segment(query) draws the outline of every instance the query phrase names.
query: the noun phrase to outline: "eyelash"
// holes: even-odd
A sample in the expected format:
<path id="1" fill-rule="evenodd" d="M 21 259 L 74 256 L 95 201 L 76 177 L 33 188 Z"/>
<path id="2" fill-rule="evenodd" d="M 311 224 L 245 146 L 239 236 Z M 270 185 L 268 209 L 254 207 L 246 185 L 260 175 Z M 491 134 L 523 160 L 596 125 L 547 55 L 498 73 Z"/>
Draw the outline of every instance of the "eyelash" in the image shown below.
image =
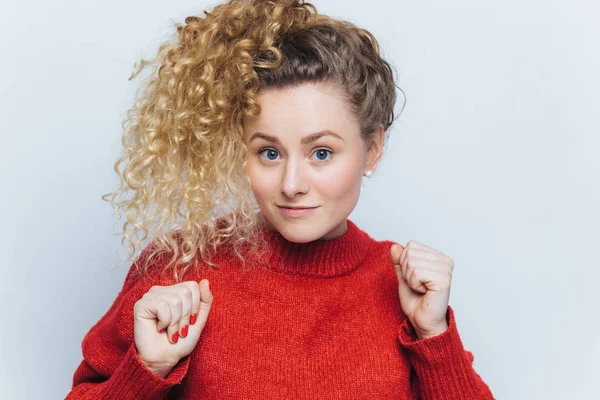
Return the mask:
<path id="1" fill-rule="evenodd" d="M 319 163 L 329 162 L 334 152 L 329 149 L 325 148 L 318 148 L 314 150 L 313 154 L 314 154 L 319 151 L 323 150 L 328 151 L 330 155 L 327 159 L 323 160 L 318 160 Z M 272 148 L 263 148 L 258 151 L 259 155 L 265 151 L 268 150 L 272 150 L 278 153 L 280 153 L 278 151 Z M 264 159 L 268 161 L 269 162 L 273 162 L 277 160 L 270 160 L 266 158 Z"/>

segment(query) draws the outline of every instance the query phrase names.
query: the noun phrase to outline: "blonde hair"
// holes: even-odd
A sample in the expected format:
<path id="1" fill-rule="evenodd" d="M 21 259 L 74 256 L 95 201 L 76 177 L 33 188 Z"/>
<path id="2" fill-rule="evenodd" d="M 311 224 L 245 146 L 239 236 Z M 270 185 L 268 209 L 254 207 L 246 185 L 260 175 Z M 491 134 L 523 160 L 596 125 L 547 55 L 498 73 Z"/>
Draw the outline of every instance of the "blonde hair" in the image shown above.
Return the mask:
<path id="1" fill-rule="evenodd" d="M 131 249 L 130 259 L 136 252 L 136 246 L 150 238 L 152 243 L 142 252 L 144 263 L 137 263 L 140 273 L 148 272 L 148 266 L 155 257 L 171 255 L 162 272 L 172 272 L 177 281 L 200 257 L 203 263 L 217 267 L 211 260 L 220 245 L 226 242 L 243 264 L 247 255 L 259 255 L 266 244 L 255 228 L 263 224 L 245 171 L 247 147 L 243 139 L 243 122 L 247 116 L 257 116 L 261 110 L 256 97 L 261 90 L 326 80 L 337 82 L 344 87 L 348 102 L 361 124 L 361 133 L 366 140 L 381 125 L 387 130 L 394 120 L 395 86 L 391 66 L 381 58 L 378 43 L 371 33 L 350 23 L 319 14 L 313 4 L 301 0 L 230 0 L 199 16 L 187 16 L 184 25 L 178 25 L 174 40 L 161 45 L 154 60 L 141 60 L 140 68 L 128 79 L 133 79 L 147 66 L 154 66 L 154 71 L 143 88 L 143 94 L 130 110 L 124 123 L 123 154 L 113 167 L 121 180 L 117 191 L 103 195 L 103 200 L 110 201 L 119 214 L 124 210 L 127 216 L 122 229 Z M 127 199 L 119 198 L 130 191 L 134 195 Z M 156 232 L 149 233 L 154 223 Z"/>

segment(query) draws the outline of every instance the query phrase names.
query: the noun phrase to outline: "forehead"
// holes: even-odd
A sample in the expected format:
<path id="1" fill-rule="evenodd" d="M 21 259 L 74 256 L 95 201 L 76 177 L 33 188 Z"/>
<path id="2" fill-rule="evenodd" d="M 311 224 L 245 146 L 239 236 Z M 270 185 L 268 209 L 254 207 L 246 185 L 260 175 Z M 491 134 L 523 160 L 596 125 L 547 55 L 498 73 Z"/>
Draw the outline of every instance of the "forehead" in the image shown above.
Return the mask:
<path id="1" fill-rule="evenodd" d="M 257 131 L 284 138 L 301 137 L 311 133 L 326 130 L 336 131 L 340 136 L 355 135 L 359 130 L 359 125 L 351 110 L 342 88 L 334 83 L 326 82 L 311 82 L 280 88 L 266 89 L 259 94 L 257 99 L 261 107 L 261 112 L 258 116 L 246 119 L 244 126 L 244 134 L 247 139 Z"/>

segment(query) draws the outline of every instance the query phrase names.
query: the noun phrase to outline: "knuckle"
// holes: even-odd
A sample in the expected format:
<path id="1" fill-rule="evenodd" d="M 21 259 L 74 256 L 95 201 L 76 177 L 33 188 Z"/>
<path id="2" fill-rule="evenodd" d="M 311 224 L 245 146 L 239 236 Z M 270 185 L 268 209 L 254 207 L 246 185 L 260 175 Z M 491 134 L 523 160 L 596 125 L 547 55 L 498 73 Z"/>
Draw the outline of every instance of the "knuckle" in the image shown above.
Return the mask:
<path id="1" fill-rule="evenodd" d="M 150 302 L 156 298 L 155 295 L 155 294 L 147 292 L 147 293 L 144 294 L 138 301 L 146 302 Z"/>

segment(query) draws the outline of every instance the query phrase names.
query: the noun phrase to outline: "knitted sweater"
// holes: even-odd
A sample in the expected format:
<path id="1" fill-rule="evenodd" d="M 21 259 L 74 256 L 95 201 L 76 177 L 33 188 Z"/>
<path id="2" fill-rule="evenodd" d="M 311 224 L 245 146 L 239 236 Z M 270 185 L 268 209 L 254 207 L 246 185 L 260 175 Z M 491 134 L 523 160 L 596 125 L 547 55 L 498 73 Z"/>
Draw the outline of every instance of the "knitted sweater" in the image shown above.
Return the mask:
<path id="1" fill-rule="evenodd" d="M 182 280 L 208 278 L 214 298 L 208 319 L 195 349 L 175 366 L 168 376 L 161 378 L 146 368 L 137 357 L 133 336 L 133 305 L 154 285 L 171 285 L 177 282 L 164 278 L 139 279 L 132 266 L 116 299 L 105 315 L 86 334 L 82 344 L 83 360 L 74 373 L 72 389 L 67 395 L 67 399 L 190 399 L 393 399 L 397 400 L 412 399 L 476 400 L 493 399 L 489 389 L 472 367 L 473 355 L 462 346 L 451 306 L 447 312 L 448 329 L 437 336 L 419 340 L 400 306 L 397 278 L 390 257 L 391 241 L 376 241 L 348 219 L 348 230 L 337 238 L 301 244 L 288 241 L 276 231 L 266 231 L 270 247 L 269 256 L 257 261 L 250 272 L 241 272 L 239 259 L 223 248 L 213 260 L 221 266 L 218 270 L 204 266 Z"/>

